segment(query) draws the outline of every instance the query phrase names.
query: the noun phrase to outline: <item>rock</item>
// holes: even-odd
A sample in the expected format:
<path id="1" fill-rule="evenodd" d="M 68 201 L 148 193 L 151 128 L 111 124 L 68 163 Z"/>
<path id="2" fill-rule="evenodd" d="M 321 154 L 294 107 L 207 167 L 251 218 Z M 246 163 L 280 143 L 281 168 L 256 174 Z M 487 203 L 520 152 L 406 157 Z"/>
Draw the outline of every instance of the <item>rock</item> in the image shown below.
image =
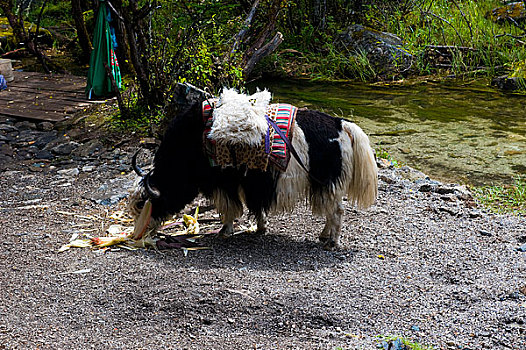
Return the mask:
<path id="1" fill-rule="evenodd" d="M 55 154 L 64 156 L 69 155 L 76 149 L 78 148 L 79 144 L 75 142 L 71 141 L 71 142 L 60 144 L 52 148 L 51 151 Z"/>
<path id="2" fill-rule="evenodd" d="M 86 194 L 85 198 L 89 199 L 99 204 L 106 205 L 115 205 L 124 198 L 128 196 L 129 190 L 133 185 L 135 181 L 136 176 L 132 172 L 126 176 L 113 179 L 108 181 L 102 185 L 96 190 Z"/>
<path id="3" fill-rule="evenodd" d="M 18 133 L 19 131 L 19 129 L 12 125 L 8 124 L 0 124 L 0 132 L 6 134 L 14 132 Z"/>
<path id="4" fill-rule="evenodd" d="M 390 76 L 402 74 L 408 71 L 411 67 L 413 59 L 412 55 L 403 47 L 403 41 L 395 35 L 390 33 L 377 31 L 358 24 L 354 24 L 338 35 L 335 42 L 337 46 L 343 46 L 341 51 L 349 51 L 359 55 L 364 53 L 367 57 L 374 70 L 381 76 Z"/>
<path id="5" fill-rule="evenodd" d="M 495 8 L 486 13 L 485 17 L 493 21 L 498 23 L 511 22 L 520 22 L 526 20 L 526 10 L 524 2 L 519 1 L 517 2 L 512 2 L 500 7 Z"/>
<path id="6" fill-rule="evenodd" d="M 422 172 L 412 168 L 408 166 L 404 166 L 399 169 L 400 176 L 407 180 L 414 181 L 418 180 L 427 179 L 427 175 L 426 175 Z"/>
<path id="7" fill-rule="evenodd" d="M 422 192 L 432 192 L 434 190 L 434 186 L 432 184 L 426 183 L 428 184 L 424 184 L 420 186 L 419 191 Z"/>
<path id="8" fill-rule="evenodd" d="M 526 244 L 525 244 L 521 246 L 515 249 L 518 251 L 521 252 L 526 252 Z"/>
<path id="9" fill-rule="evenodd" d="M 101 153 L 100 152 L 104 149 L 102 144 L 99 140 L 95 139 L 93 139 L 79 146 L 73 153 L 73 155 L 84 158 L 91 157 L 92 157 Z"/>
<path id="10" fill-rule="evenodd" d="M 388 184 L 392 184 L 397 182 L 396 178 L 393 176 L 389 176 L 385 174 L 379 174 L 378 177 L 380 180 Z"/>
<path id="11" fill-rule="evenodd" d="M 74 177 L 72 176 L 77 176 L 79 173 L 79 169 L 77 168 L 71 168 L 69 169 L 62 169 L 57 171 L 57 173 L 63 176 Z"/>
<path id="12" fill-rule="evenodd" d="M 21 130 L 19 134 L 14 140 L 14 146 L 17 147 L 22 147 L 26 146 L 30 143 L 36 143 L 36 141 L 42 133 L 29 129 L 24 129 L 26 130 Z"/>
<path id="13" fill-rule="evenodd" d="M 93 172 L 95 170 L 95 166 L 89 166 L 87 165 L 82 167 L 82 172 Z"/>
<path id="14" fill-rule="evenodd" d="M 377 158 L 377 161 L 376 161 L 378 169 L 388 168 L 393 166 L 392 162 L 386 159 L 382 158 Z"/>
<path id="15" fill-rule="evenodd" d="M 28 160 L 32 158 L 32 154 L 26 149 L 18 149 L 16 153 L 16 158 L 20 160 Z"/>
<path id="16" fill-rule="evenodd" d="M 8 162 L 9 163 L 12 159 L 12 157 L 7 156 L 0 153 L 0 171 L 7 169 Z"/>
<path id="17" fill-rule="evenodd" d="M 34 144 L 34 145 L 40 149 L 42 149 L 48 145 L 51 142 L 57 138 L 57 132 L 53 130 L 54 131 L 45 132 L 41 133 Z"/>
<path id="18" fill-rule="evenodd" d="M 28 121 L 23 121 L 15 123 L 15 126 L 20 130 L 36 129 L 36 124 Z"/>
<path id="19" fill-rule="evenodd" d="M 46 150 L 40 150 L 35 153 L 35 158 L 38 159 L 42 159 L 49 160 L 54 158 L 54 155 L 50 152 Z"/>
<path id="20" fill-rule="evenodd" d="M 48 122 L 41 122 L 36 125 L 37 129 L 37 130 L 44 131 L 49 131 L 53 130 L 54 125 L 52 123 Z"/>
<path id="21" fill-rule="evenodd" d="M 519 89 L 520 85 L 525 83 L 521 82 L 522 78 L 516 77 L 510 77 L 506 75 L 502 75 L 504 76 L 494 77 L 491 82 L 491 85 L 496 87 L 499 89 L 506 91 L 513 91 Z"/>
<path id="22" fill-rule="evenodd" d="M 0 154 L 3 154 L 1 155 L 12 157 L 14 154 L 13 148 L 8 144 L 2 144 L 4 145 L 0 145 Z"/>
<path id="23" fill-rule="evenodd" d="M 479 234 L 483 236 L 490 237 L 492 236 L 492 233 L 488 231 L 480 229 L 479 232 Z"/>

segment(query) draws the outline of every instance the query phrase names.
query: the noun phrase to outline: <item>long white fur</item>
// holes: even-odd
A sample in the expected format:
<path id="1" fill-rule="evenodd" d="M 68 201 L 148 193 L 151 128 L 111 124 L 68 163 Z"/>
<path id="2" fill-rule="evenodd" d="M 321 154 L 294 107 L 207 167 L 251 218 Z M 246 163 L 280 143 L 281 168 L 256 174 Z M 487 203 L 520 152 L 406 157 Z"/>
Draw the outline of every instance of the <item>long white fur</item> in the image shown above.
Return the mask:
<path id="1" fill-rule="evenodd" d="M 219 98 L 218 104 L 213 113 L 213 125 L 209 134 L 209 138 L 216 141 L 223 141 L 232 144 L 247 144 L 251 146 L 256 146 L 260 145 L 268 128 L 268 124 L 265 117 L 266 112 L 271 99 L 271 93 L 266 90 L 257 92 L 251 95 L 240 94 L 233 89 L 224 89 Z"/>
<path id="2" fill-rule="evenodd" d="M 331 249 L 338 246 L 344 210 L 342 199 L 346 195 L 349 202 L 359 208 L 364 209 L 374 204 L 377 197 L 377 183 L 378 183 L 376 162 L 367 135 L 355 124 L 344 120 L 339 137 L 329 142 L 339 142 L 342 159 L 342 173 L 336 183 L 326 190 L 316 194 L 312 194 L 310 188 L 310 181 L 307 173 L 300 165 L 294 157 L 290 161 L 286 171 L 279 175 L 276 192 L 276 201 L 270 210 L 274 212 L 292 211 L 298 201 L 305 198 L 310 199 L 310 206 L 313 214 L 327 217 L 326 225 L 320 235 L 320 239 L 329 241 L 327 247 Z M 219 212 L 223 214 L 224 232 L 231 230 L 233 220 L 242 214 L 242 207 L 233 203 L 220 191 L 215 191 L 213 200 Z M 307 168 L 309 163 L 308 146 L 302 129 L 295 123 L 292 143 Z M 244 195 L 240 189 L 241 199 Z"/>
<path id="3" fill-rule="evenodd" d="M 334 206 L 341 202 L 343 196 L 347 196 L 349 202 L 361 209 L 369 207 L 375 202 L 377 195 L 377 169 L 375 159 L 369 144 L 369 140 L 365 133 L 356 124 L 344 121 L 342 130 L 338 138 L 330 142 L 339 142 L 342 155 L 342 174 L 336 183 L 332 187 L 318 195 L 310 197 L 310 205 L 314 214 L 326 216 L 338 209 Z M 309 198 L 310 194 L 310 182 L 307 173 L 299 164 L 293 156 L 286 170 L 279 176 L 276 193 L 276 201 L 270 211 L 275 212 L 292 211 L 299 200 Z M 294 130 L 293 145 L 305 165 L 309 166 L 308 146 L 301 128 L 295 123 Z M 220 212 L 225 213 L 227 208 L 236 213 L 230 214 L 229 216 L 237 217 L 243 209 L 229 203 L 224 195 L 219 192 L 214 194 L 214 201 Z"/>

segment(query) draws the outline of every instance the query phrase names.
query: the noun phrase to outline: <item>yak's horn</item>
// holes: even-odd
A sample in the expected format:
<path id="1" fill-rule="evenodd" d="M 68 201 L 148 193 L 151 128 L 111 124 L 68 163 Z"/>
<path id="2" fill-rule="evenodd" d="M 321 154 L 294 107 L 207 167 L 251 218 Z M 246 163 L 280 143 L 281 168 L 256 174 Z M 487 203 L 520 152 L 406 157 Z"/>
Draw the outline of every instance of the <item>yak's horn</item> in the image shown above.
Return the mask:
<path id="1" fill-rule="evenodd" d="M 132 160 L 132 167 L 138 176 L 143 177 L 147 174 L 138 166 L 137 165 L 137 155 L 139 154 L 140 150 L 140 149 L 133 155 Z"/>
<path id="2" fill-rule="evenodd" d="M 144 183 L 145 189 L 148 195 L 151 199 L 156 199 L 160 198 L 161 194 L 159 190 L 150 184 L 150 177 L 146 175 Z"/>

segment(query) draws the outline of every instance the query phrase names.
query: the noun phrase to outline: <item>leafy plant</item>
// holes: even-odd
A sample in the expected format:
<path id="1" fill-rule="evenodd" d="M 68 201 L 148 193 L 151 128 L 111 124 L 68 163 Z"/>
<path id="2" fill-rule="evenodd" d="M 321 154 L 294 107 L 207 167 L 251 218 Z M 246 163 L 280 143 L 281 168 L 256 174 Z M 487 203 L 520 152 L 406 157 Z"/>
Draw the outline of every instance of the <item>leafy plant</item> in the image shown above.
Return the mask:
<path id="1" fill-rule="evenodd" d="M 392 165 L 397 168 L 400 167 L 401 167 L 401 165 L 397 160 L 393 159 L 391 155 L 388 152 L 388 151 L 380 146 L 375 149 L 375 151 L 376 157 L 380 159 L 384 159 L 386 160 Z"/>
<path id="2" fill-rule="evenodd" d="M 513 213 L 522 215 L 526 215 L 526 177 L 517 176 L 514 180 L 514 184 L 510 185 L 500 185 L 476 187 L 472 189 L 476 199 L 480 204 L 496 213 Z"/>
<path id="3" fill-rule="evenodd" d="M 381 336 L 383 335 L 377 337 L 383 342 L 387 343 L 388 349 L 413 350 L 432 350 L 435 348 L 431 346 L 426 346 L 409 340 L 403 337 L 395 336 Z M 397 344 L 397 346 L 389 346 L 389 344 Z"/>

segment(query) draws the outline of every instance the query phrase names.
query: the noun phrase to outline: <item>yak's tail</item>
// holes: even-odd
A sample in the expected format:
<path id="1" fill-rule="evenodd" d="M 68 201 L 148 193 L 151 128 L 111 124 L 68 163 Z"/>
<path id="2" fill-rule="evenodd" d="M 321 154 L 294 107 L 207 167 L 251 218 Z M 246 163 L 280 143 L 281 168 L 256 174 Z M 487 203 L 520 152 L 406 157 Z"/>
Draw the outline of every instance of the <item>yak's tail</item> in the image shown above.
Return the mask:
<path id="1" fill-rule="evenodd" d="M 343 123 L 343 128 L 350 138 L 352 146 L 352 171 L 351 178 L 348 184 L 347 192 L 348 200 L 361 209 L 367 208 L 374 204 L 378 193 L 378 172 L 375 157 L 369 143 L 369 139 L 362 129 L 355 124 L 347 121 Z"/>

